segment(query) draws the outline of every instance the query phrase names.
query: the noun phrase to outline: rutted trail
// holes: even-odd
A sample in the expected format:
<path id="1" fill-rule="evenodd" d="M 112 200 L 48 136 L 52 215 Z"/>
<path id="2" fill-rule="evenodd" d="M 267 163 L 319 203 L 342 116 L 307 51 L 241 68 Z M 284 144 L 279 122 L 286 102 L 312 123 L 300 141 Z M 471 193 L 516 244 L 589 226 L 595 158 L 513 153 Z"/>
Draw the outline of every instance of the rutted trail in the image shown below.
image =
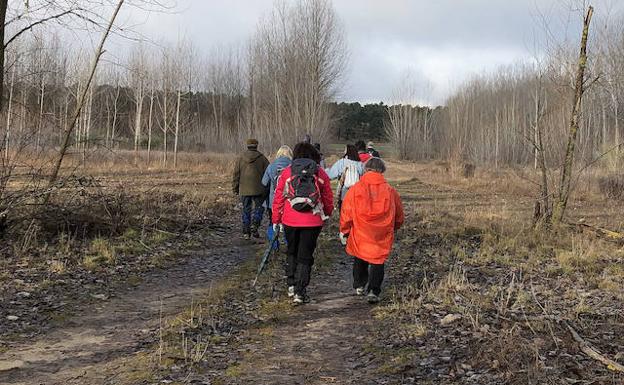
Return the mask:
<path id="1" fill-rule="evenodd" d="M 84 309 L 65 326 L 55 330 L 29 343 L 21 343 L 10 346 L 6 352 L 0 354 L 0 384 L 88 384 L 103 383 L 107 380 L 97 369 L 114 359 L 133 354 L 152 343 L 161 319 L 178 313 L 190 305 L 192 300 L 204 296 L 215 282 L 254 254 L 254 248 L 233 246 L 209 250 L 205 253 L 190 257 L 181 264 L 148 275 L 143 283 L 135 289 L 122 292 L 118 296 L 95 307 Z"/>
<path id="2" fill-rule="evenodd" d="M 260 378 L 262 384 L 325 384 L 332 383 L 343 384 L 362 383 L 360 379 L 365 378 L 367 371 L 362 368 L 369 362 L 361 344 L 367 340 L 369 331 L 374 327 L 370 306 L 363 297 L 357 297 L 352 293 L 350 273 L 351 263 L 346 257 L 336 257 L 336 261 L 330 272 L 317 273 L 313 276 L 310 292 L 312 296 L 312 303 L 298 308 L 287 318 L 275 326 L 271 337 L 265 340 L 249 359 L 240 362 L 242 376 L 231 379 L 231 383 L 242 384 L 257 384 Z M 242 349 L 247 349 L 243 344 Z"/>

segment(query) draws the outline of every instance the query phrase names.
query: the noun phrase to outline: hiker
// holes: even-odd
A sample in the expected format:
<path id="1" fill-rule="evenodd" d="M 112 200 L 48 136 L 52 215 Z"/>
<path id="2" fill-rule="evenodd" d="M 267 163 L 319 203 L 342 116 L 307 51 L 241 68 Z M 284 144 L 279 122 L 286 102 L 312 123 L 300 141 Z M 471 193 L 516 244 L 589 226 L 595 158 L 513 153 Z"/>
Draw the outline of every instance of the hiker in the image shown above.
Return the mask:
<path id="1" fill-rule="evenodd" d="M 374 142 L 370 141 L 369 141 L 366 146 L 366 149 L 367 153 L 371 155 L 372 157 L 381 158 L 380 153 L 373 147 L 375 147 Z"/>
<path id="2" fill-rule="evenodd" d="M 284 170 L 278 181 L 272 208 L 272 220 L 275 232 L 282 224 L 288 245 L 287 250 L 287 263 L 286 270 L 288 290 L 288 296 L 293 297 L 294 304 L 301 304 L 309 302 L 307 287 L 309 285 L 312 266 L 314 262 L 314 253 L 320 233 L 325 221 L 331 216 L 333 209 L 333 200 L 329 177 L 323 169 L 317 166 L 320 159 L 319 153 L 311 144 L 302 142 L 296 145 L 293 151 L 293 160 L 291 165 Z"/>
<path id="3" fill-rule="evenodd" d="M 404 221 L 404 213 L 399 195 L 386 181 L 383 174 L 386 170 L 385 162 L 378 158 L 372 158 L 365 164 L 366 172 L 358 183 L 349 189 L 343 203 L 340 220 L 340 238 L 348 254 L 354 257 L 353 272 L 353 286 L 357 295 L 363 296 L 368 292 L 367 301 L 372 304 L 379 302 L 379 297 L 384 276 L 384 265 L 391 251 L 394 240 L 394 232 L 400 228 Z"/>
<path id="4" fill-rule="evenodd" d="M 258 229 L 261 223 L 264 211 L 263 203 L 266 199 L 266 189 L 262 183 L 262 178 L 265 171 L 269 164 L 268 159 L 261 153 L 257 150 L 258 146 L 258 142 L 255 138 L 246 140 L 247 150 L 239 156 L 236 161 L 232 181 L 232 189 L 234 194 L 239 195 L 243 206 L 242 212 L 243 236 L 246 239 L 255 238 L 259 238 Z"/>
<path id="5" fill-rule="evenodd" d="M 362 163 L 366 163 L 372 156 L 367 152 L 366 145 L 364 141 L 360 140 L 355 143 L 355 146 L 358 152 L 360 160 Z"/>
<path id="6" fill-rule="evenodd" d="M 314 146 L 315 148 L 318 152 L 320 156 L 320 159 L 319 166 L 324 169 L 326 168 L 325 158 L 324 155 L 321 150 L 321 146 L 320 143 L 314 143 Z"/>
<path id="7" fill-rule="evenodd" d="M 262 184 L 267 188 L 269 188 L 269 194 L 268 199 L 265 203 L 268 211 L 269 221 L 271 221 L 272 215 L 272 207 L 278 180 L 280 177 L 284 169 L 291 165 L 292 159 L 292 150 L 288 145 L 283 145 L 278 150 L 275 156 L 275 160 L 267 167 L 262 178 Z M 273 239 L 273 229 L 272 224 L 268 227 L 267 235 L 269 240 Z"/>
<path id="8" fill-rule="evenodd" d="M 338 160 L 331 168 L 326 171 L 331 180 L 341 179 L 336 192 L 337 209 L 340 210 L 340 206 L 348 189 L 357 183 L 357 182 L 364 173 L 364 165 L 360 160 L 358 152 L 354 145 L 346 145 L 344 157 Z"/>

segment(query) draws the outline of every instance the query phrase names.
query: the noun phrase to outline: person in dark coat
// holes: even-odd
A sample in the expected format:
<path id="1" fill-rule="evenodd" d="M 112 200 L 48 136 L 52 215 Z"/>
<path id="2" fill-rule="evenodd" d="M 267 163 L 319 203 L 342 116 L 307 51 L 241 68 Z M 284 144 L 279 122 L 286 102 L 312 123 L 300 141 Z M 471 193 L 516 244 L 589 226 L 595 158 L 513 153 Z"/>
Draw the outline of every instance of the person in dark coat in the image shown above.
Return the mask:
<path id="1" fill-rule="evenodd" d="M 369 154 L 373 157 L 377 158 L 381 158 L 380 154 L 375 148 L 374 142 L 370 141 L 367 143 L 367 147 L 366 149 Z"/>
<path id="2" fill-rule="evenodd" d="M 244 239 L 256 238 L 260 237 L 258 230 L 260 226 L 264 212 L 263 203 L 266 199 L 267 190 L 262 183 L 262 178 L 269 163 L 268 159 L 258 151 L 258 141 L 255 139 L 248 139 L 246 143 L 248 149 L 239 156 L 235 164 L 232 181 L 232 190 L 234 194 L 239 195 L 243 206 L 242 213 L 243 233 Z"/>
<path id="3" fill-rule="evenodd" d="M 372 155 L 368 153 L 366 148 L 366 144 L 364 141 L 360 140 L 355 143 L 355 146 L 359 154 L 360 161 L 365 164 L 371 157 L 372 159 Z"/>
<path id="4" fill-rule="evenodd" d="M 326 169 L 326 164 L 324 155 L 321 150 L 321 146 L 320 143 L 314 143 L 314 148 L 319 152 L 320 158 L 321 159 L 319 165 L 321 168 Z"/>

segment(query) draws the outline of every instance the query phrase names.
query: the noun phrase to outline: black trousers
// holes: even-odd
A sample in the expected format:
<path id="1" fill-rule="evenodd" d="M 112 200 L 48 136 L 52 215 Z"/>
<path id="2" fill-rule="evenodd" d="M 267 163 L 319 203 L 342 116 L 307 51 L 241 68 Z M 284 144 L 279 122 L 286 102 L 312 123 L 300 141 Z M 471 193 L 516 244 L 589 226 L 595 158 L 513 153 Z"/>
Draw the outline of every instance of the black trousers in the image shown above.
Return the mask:
<path id="1" fill-rule="evenodd" d="M 287 282 L 288 286 L 295 286 L 295 294 L 304 295 L 310 280 L 311 270 L 314 263 L 314 253 L 322 227 L 312 227 L 308 228 L 302 227 L 294 227 L 284 226 L 284 231 L 288 245 L 287 250 L 287 264 L 286 268 Z"/>
<path id="2" fill-rule="evenodd" d="M 371 264 L 359 258 L 354 257 L 353 270 L 353 288 L 365 288 L 368 284 L 368 291 L 372 292 L 376 295 L 380 295 L 384 276 L 384 264 Z"/>

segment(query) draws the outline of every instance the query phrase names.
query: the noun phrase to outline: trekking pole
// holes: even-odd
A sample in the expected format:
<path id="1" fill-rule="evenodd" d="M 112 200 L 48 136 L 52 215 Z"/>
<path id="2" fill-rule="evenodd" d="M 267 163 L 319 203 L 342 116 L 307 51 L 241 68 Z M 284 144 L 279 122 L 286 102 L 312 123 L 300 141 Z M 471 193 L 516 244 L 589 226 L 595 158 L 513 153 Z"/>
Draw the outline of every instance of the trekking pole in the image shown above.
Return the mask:
<path id="1" fill-rule="evenodd" d="M 280 227 L 278 227 L 277 231 L 275 231 L 267 249 L 264 254 L 259 265 L 256 276 L 251 287 L 255 287 L 256 284 L 259 277 L 266 267 L 268 263 L 271 253 L 277 248 L 276 246 L 279 240 L 280 231 Z"/>

